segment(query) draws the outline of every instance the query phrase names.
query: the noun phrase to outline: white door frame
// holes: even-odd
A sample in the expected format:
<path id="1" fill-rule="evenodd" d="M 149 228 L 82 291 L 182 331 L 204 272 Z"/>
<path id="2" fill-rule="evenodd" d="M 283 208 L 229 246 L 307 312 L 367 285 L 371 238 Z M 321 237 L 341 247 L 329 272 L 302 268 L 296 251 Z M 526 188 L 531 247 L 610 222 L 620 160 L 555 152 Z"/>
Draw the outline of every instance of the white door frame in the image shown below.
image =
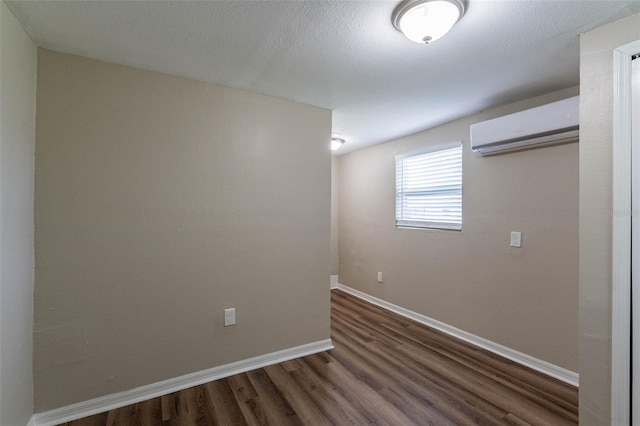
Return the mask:
<path id="1" fill-rule="evenodd" d="M 632 96 L 632 207 L 631 220 L 632 224 L 631 249 L 631 362 L 631 424 L 640 425 L 640 370 L 637 366 L 640 366 L 640 309 L 636 308 L 640 305 L 640 217 L 638 213 L 640 209 L 640 80 L 640 62 L 637 58 L 632 61 L 632 82 L 631 86 Z"/>
<path id="2" fill-rule="evenodd" d="M 613 51 L 613 194 L 612 219 L 613 223 L 612 264 L 612 319 L 611 408 L 611 424 L 616 425 L 631 424 L 630 412 L 631 404 L 630 398 L 631 374 L 631 300 L 631 182 L 632 178 L 631 159 L 631 129 L 632 125 L 631 104 L 631 56 L 640 52 L 640 40 L 621 46 Z"/>

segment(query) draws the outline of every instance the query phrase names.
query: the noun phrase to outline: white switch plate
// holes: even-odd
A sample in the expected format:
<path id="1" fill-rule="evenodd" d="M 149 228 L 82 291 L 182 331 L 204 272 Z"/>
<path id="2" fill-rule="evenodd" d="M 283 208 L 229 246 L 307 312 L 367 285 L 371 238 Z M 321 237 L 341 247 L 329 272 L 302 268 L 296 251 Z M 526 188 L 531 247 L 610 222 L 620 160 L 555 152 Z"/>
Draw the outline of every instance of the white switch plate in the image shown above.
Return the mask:
<path id="1" fill-rule="evenodd" d="M 224 309 L 224 325 L 227 326 L 235 325 L 236 323 L 235 312 L 235 308 Z"/>
<path id="2" fill-rule="evenodd" d="M 510 246 L 513 247 L 521 247 L 521 232 L 516 231 L 512 231 L 511 233 L 510 240 Z"/>
<path id="3" fill-rule="evenodd" d="M 377 275 L 377 281 L 378 283 L 382 283 L 383 282 L 382 273 L 383 272 L 378 272 Z"/>

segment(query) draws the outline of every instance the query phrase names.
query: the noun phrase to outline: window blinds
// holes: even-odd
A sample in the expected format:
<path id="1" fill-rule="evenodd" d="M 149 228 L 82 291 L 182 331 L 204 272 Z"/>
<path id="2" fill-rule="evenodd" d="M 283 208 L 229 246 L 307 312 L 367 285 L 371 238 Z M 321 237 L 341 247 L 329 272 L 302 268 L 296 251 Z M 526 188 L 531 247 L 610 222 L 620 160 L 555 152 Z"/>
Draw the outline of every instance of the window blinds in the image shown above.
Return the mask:
<path id="1" fill-rule="evenodd" d="M 462 144 L 456 144 L 456 146 L 423 154 L 396 158 L 396 226 L 409 227 L 448 229 L 460 230 L 462 226 Z"/>

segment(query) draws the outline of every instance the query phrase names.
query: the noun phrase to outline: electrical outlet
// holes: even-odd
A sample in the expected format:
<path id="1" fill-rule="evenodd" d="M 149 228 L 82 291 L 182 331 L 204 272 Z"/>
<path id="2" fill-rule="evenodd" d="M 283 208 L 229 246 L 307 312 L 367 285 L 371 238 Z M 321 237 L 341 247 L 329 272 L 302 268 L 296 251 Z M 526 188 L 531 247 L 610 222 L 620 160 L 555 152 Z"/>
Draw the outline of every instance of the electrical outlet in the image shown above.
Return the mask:
<path id="1" fill-rule="evenodd" d="M 235 308 L 224 309 L 224 327 L 234 325 L 236 324 L 235 309 Z"/>
<path id="2" fill-rule="evenodd" d="M 382 284 L 383 280 L 382 272 L 378 272 L 377 275 L 377 282 Z"/>
<path id="3" fill-rule="evenodd" d="M 521 247 L 521 232 L 513 231 L 511 233 L 510 242 L 510 246 L 513 247 Z"/>

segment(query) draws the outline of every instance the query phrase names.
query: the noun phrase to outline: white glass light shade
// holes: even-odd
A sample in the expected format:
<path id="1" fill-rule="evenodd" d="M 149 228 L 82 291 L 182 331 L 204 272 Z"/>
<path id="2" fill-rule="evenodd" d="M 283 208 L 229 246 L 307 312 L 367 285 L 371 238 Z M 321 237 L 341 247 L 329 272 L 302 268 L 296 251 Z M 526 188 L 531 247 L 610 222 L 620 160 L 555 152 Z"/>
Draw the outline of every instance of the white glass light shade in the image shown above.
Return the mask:
<path id="1" fill-rule="evenodd" d="M 450 0 L 405 0 L 395 10 L 392 18 L 394 26 L 402 32 L 408 38 L 412 41 L 419 43 L 430 43 L 439 39 L 449 32 L 465 11 L 465 5 L 462 1 Z"/>
<path id="2" fill-rule="evenodd" d="M 331 140 L 331 150 L 334 151 L 340 148 L 345 142 L 345 140 L 340 138 L 333 137 Z"/>

